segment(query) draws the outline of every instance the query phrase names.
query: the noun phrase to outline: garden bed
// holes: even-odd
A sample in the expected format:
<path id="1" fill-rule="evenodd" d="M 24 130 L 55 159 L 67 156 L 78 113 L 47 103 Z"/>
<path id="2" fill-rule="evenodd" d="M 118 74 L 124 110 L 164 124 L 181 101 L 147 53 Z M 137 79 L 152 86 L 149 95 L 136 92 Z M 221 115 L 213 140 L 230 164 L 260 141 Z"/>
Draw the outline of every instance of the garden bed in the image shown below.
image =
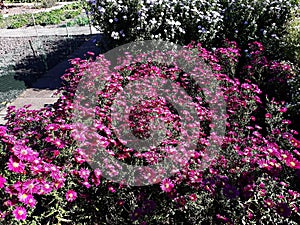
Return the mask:
<path id="1" fill-rule="evenodd" d="M 0 127 L 0 220 L 7 224 L 105 224 L 168 225 L 172 224 L 211 225 L 217 224 L 230 225 L 248 224 L 253 225 L 298 225 L 300 220 L 300 161 L 299 118 L 300 87 L 299 64 L 293 54 L 288 55 L 286 47 L 294 48 L 298 42 L 295 34 L 287 29 L 288 22 L 293 20 L 293 13 L 299 6 L 298 1 L 228 0 L 178 0 L 152 1 L 87 0 L 95 27 L 100 28 L 116 48 L 94 59 L 95 55 L 90 48 L 83 58 L 76 57 L 70 61 L 70 67 L 61 78 L 64 82 L 58 92 L 60 96 L 55 103 L 36 110 L 26 106 L 22 108 L 8 107 L 5 125 Z M 170 41 L 184 46 L 181 50 L 171 45 Z M 121 44 L 131 43 L 131 48 L 121 49 Z M 140 40 L 149 40 L 141 44 Z"/>
<path id="2" fill-rule="evenodd" d="M 39 26 L 55 25 L 68 24 L 73 26 L 75 25 L 79 25 L 81 26 L 89 24 L 89 20 L 85 14 L 82 4 L 77 3 L 65 4 L 65 3 L 60 5 L 44 9 L 36 8 L 35 4 L 17 5 L 11 5 L 7 8 L 3 9 L 0 15 L 0 28 L 5 28 L 12 29 L 31 26 Z"/>
<path id="3" fill-rule="evenodd" d="M 48 8 L 41 8 L 39 3 L 5 3 L 6 8 L 0 9 L 0 14 L 2 14 L 4 18 L 9 16 L 17 14 L 32 13 L 48 12 L 53 10 L 62 8 L 63 6 L 72 4 L 75 2 L 58 2 L 60 3 L 56 3 L 56 5 Z"/>

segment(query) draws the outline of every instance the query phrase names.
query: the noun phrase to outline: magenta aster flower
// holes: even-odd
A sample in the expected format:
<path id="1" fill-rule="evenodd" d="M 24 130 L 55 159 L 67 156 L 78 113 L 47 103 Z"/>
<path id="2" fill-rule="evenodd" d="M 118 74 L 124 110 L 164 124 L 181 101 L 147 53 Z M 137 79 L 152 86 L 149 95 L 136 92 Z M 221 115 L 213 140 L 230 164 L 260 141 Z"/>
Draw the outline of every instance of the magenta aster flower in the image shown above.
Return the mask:
<path id="1" fill-rule="evenodd" d="M 73 190 L 68 190 L 66 194 L 66 200 L 70 202 L 73 202 L 77 197 L 77 193 Z"/>
<path id="2" fill-rule="evenodd" d="M 292 168 L 296 169 L 300 169 L 300 162 L 296 159 L 292 157 L 288 157 L 285 161 L 286 165 Z"/>
<path id="3" fill-rule="evenodd" d="M 191 201 L 196 201 L 197 199 L 197 195 L 193 193 L 193 195 L 192 193 L 189 197 Z"/>
<path id="4" fill-rule="evenodd" d="M 44 181 L 43 180 L 40 184 L 40 189 L 38 193 L 40 195 L 42 195 L 50 193 L 53 189 L 53 185 L 51 183 Z"/>
<path id="5" fill-rule="evenodd" d="M 33 196 L 30 195 L 25 193 L 19 193 L 18 196 L 19 201 L 26 204 L 28 203 L 28 199 Z"/>
<path id="6" fill-rule="evenodd" d="M 19 144 L 18 144 L 13 147 L 13 151 L 15 155 L 16 156 L 21 160 L 25 160 L 31 162 L 35 160 L 38 155 L 38 153 L 33 151 L 32 149 L 26 146 Z"/>
<path id="7" fill-rule="evenodd" d="M 108 189 L 110 192 L 115 193 L 116 191 L 116 190 L 113 186 L 109 186 Z"/>
<path id="8" fill-rule="evenodd" d="M 3 188 L 5 183 L 6 183 L 6 179 L 0 175 L 0 188 Z"/>
<path id="9" fill-rule="evenodd" d="M 27 215 L 27 211 L 26 210 L 24 207 L 16 207 L 14 211 L 13 210 L 13 214 L 17 220 L 26 220 Z"/>
<path id="10" fill-rule="evenodd" d="M 25 168 L 25 165 L 20 161 L 12 157 L 10 157 L 8 164 L 8 169 L 13 172 L 18 173 L 23 173 Z"/>
<path id="11" fill-rule="evenodd" d="M 276 207 L 276 211 L 280 216 L 284 217 L 288 217 L 290 216 L 292 211 L 291 210 L 288 206 L 288 204 L 286 203 L 278 203 Z"/>
<path id="12" fill-rule="evenodd" d="M 300 148 L 300 141 L 299 141 L 296 139 L 292 137 L 290 139 L 291 144 L 295 147 L 298 148 Z"/>
<path id="13" fill-rule="evenodd" d="M 49 124 L 45 126 L 45 129 L 48 131 L 57 131 L 60 127 L 60 125 L 58 124 Z"/>
<path id="14" fill-rule="evenodd" d="M 65 145 L 60 139 L 56 138 L 53 142 L 54 142 L 55 146 L 60 149 L 64 148 L 65 146 Z"/>
<path id="15" fill-rule="evenodd" d="M 237 188 L 231 185 L 228 184 L 227 183 L 223 189 L 223 192 L 224 196 L 230 199 L 233 199 L 239 196 L 239 192 Z"/>
<path id="16" fill-rule="evenodd" d="M 32 195 L 30 195 L 27 200 L 27 203 L 25 204 L 29 205 L 32 209 L 36 204 L 36 201 Z"/>
<path id="17" fill-rule="evenodd" d="M 173 189 L 174 185 L 171 180 L 167 178 L 168 179 L 164 179 L 161 184 L 160 186 L 163 191 L 165 192 L 169 192 Z"/>
<path id="18" fill-rule="evenodd" d="M 81 168 L 79 172 L 79 176 L 86 181 L 87 180 L 88 180 L 90 173 L 91 172 L 87 169 Z"/>
<path id="19" fill-rule="evenodd" d="M 272 208 L 274 206 L 274 202 L 270 199 L 266 199 L 265 201 L 264 199 L 265 204 L 269 207 Z"/>
<path id="20" fill-rule="evenodd" d="M 141 208 L 137 208 L 132 212 L 131 216 L 131 220 L 134 221 L 136 220 L 143 215 L 144 212 L 143 211 Z"/>
<path id="21" fill-rule="evenodd" d="M 87 188 L 90 188 L 91 186 L 89 182 L 87 181 L 85 181 L 81 183 Z"/>
<path id="22" fill-rule="evenodd" d="M 100 169 L 96 168 L 94 171 L 94 174 L 96 178 L 100 179 L 102 175 L 102 173 Z"/>
<path id="23" fill-rule="evenodd" d="M 4 126 L 0 126 L 0 136 L 4 136 L 6 133 L 7 129 L 8 128 Z"/>

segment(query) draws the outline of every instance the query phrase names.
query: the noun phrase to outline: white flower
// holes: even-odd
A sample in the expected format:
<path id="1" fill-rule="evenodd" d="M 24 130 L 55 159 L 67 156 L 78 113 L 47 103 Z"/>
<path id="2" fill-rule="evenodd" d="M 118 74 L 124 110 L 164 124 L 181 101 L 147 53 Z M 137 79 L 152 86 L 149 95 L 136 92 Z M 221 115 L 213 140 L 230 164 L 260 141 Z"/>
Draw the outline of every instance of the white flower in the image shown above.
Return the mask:
<path id="1" fill-rule="evenodd" d="M 153 17 L 150 21 L 151 24 L 154 25 L 157 23 L 156 19 L 154 18 Z"/>
<path id="2" fill-rule="evenodd" d="M 115 39 L 119 39 L 120 37 L 118 32 L 113 31 L 111 35 L 112 38 Z"/>

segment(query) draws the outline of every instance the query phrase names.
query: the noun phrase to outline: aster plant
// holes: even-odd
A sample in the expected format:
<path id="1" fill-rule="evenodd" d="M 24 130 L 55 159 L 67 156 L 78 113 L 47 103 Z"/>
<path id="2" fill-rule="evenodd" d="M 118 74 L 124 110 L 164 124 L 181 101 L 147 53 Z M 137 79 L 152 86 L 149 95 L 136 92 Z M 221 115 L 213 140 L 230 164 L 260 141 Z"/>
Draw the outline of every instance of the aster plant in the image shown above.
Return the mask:
<path id="1" fill-rule="evenodd" d="M 203 167 L 207 148 L 212 116 L 209 112 L 201 87 L 195 86 L 189 74 L 175 66 L 156 63 L 147 60 L 117 68 L 115 73 L 108 73 L 106 86 L 99 94 L 96 107 L 95 128 L 106 153 L 121 162 L 130 164 L 153 165 L 166 156 L 172 157 L 180 133 L 181 117 L 168 102 L 154 96 L 134 106 L 130 118 L 131 131 L 139 138 L 148 137 L 151 126 L 147 121 L 151 121 L 157 115 L 163 119 L 166 126 L 167 139 L 158 147 L 139 152 L 125 146 L 116 136 L 112 127 L 110 108 L 117 92 L 136 79 L 146 81 L 157 76 L 176 83 L 187 92 L 192 99 L 201 122 L 195 148 L 189 156 L 188 160 L 180 162 L 182 167 L 167 178 L 156 177 L 150 172 L 143 174 L 143 179 L 153 182 L 152 186 L 131 186 L 123 182 L 113 182 L 103 174 L 108 171 L 114 176 L 121 172 L 111 163 L 104 164 L 105 170 L 91 167 L 90 156 L 86 150 L 80 147 L 80 141 L 89 143 L 91 134 L 87 132 L 74 133 L 76 122 L 73 117 L 74 107 L 74 97 L 79 83 L 87 76 L 97 77 L 100 71 L 106 71 L 110 62 L 101 55 L 96 60 L 75 58 L 70 61 L 72 67 L 68 69 L 63 77 L 65 84 L 60 90 L 59 100 L 52 106 L 33 111 L 28 105 L 18 109 L 10 106 L 6 118 L 8 123 L 0 127 L 1 170 L 0 174 L 1 218 L 3 224 L 152 224 L 296 224 L 299 219 L 300 190 L 298 185 L 300 178 L 300 141 L 296 138 L 298 132 L 290 128 L 292 121 L 283 118 L 287 111 L 285 103 L 266 97 L 258 84 L 261 80 L 260 70 L 253 70 L 258 64 L 254 55 L 249 62 L 249 66 L 240 71 L 240 79 L 232 76 L 239 62 L 239 58 L 242 53 L 235 42 L 226 41 L 226 45 L 210 52 L 200 44 L 192 43 L 185 47 L 193 52 L 211 68 L 212 74 L 219 82 L 226 105 L 226 131 L 220 152 L 211 159 L 207 167 Z M 266 59 L 270 70 L 275 63 L 277 69 L 285 74 L 290 72 L 290 80 L 293 75 L 292 68 Z M 251 43 L 250 46 L 264 47 L 259 43 Z M 85 87 L 93 87 L 92 82 Z M 148 113 L 151 108 L 156 113 Z"/>

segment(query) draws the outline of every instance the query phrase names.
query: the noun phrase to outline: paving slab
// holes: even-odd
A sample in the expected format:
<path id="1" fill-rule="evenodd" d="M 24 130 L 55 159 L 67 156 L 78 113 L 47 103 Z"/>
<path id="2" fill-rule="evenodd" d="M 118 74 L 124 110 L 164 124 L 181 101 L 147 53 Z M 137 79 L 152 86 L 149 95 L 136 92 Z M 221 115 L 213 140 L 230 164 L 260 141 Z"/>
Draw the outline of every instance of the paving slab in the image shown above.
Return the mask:
<path id="1" fill-rule="evenodd" d="M 38 26 L 34 27 L 31 27 L 15 29 L 0 29 L 0 37 L 24 37 L 41 36 L 58 35 L 69 36 L 87 34 L 95 34 L 99 33 L 95 27 L 86 26 L 62 27 L 54 28 L 50 28 Z"/>

